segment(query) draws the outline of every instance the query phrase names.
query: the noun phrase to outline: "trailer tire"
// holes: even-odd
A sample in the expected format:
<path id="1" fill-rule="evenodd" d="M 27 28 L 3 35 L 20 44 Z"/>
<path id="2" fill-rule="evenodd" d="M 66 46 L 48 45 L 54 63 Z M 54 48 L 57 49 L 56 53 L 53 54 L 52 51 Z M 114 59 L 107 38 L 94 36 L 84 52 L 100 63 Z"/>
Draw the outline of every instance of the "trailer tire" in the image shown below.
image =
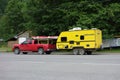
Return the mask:
<path id="1" fill-rule="evenodd" d="M 77 49 L 79 50 L 79 55 L 84 55 L 85 54 L 85 50 L 82 48 Z"/>
<path id="2" fill-rule="evenodd" d="M 80 54 L 79 53 L 79 52 L 78 48 L 74 48 L 73 50 L 73 54 L 76 55 Z"/>

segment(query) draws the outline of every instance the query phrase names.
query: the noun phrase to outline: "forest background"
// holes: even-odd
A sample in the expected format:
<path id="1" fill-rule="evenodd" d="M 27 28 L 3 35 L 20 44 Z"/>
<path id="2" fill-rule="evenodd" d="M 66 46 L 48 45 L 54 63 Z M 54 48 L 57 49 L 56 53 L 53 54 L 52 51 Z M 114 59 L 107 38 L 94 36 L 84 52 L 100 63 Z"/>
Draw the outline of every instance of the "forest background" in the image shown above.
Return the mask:
<path id="1" fill-rule="evenodd" d="M 103 31 L 103 38 L 110 38 L 115 36 L 116 35 L 120 35 L 120 1 L 118 0 L 0 0 L 0 38 L 4 39 L 6 40 L 15 35 L 23 31 L 32 31 L 32 34 L 35 35 L 59 35 L 60 32 L 68 30 L 75 27 L 81 27 L 82 29 L 86 29 L 97 28 Z"/>

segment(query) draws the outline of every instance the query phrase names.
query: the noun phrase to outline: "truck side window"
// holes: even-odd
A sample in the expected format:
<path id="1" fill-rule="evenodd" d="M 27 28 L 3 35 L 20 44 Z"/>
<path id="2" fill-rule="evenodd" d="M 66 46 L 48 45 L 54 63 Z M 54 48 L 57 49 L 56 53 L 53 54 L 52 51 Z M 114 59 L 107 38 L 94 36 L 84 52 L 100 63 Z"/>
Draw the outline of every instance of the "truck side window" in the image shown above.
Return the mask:
<path id="1" fill-rule="evenodd" d="M 80 38 L 80 40 L 84 40 L 84 35 L 81 35 Z"/>
<path id="2" fill-rule="evenodd" d="M 39 44 L 41 44 L 41 41 L 39 41 Z"/>
<path id="3" fill-rule="evenodd" d="M 50 41 L 49 39 L 49 44 L 56 44 L 56 39 L 51 39 Z"/>
<path id="4" fill-rule="evenodd" d="M 66 42 L 67 41 L 67 37 L 61 37 L 61 42 Z"/>
<path id="5" fill-rule="evenodd" d="M 34 44 L 38 44 L 38 41 L 36 40 L 35 39 Z"/>

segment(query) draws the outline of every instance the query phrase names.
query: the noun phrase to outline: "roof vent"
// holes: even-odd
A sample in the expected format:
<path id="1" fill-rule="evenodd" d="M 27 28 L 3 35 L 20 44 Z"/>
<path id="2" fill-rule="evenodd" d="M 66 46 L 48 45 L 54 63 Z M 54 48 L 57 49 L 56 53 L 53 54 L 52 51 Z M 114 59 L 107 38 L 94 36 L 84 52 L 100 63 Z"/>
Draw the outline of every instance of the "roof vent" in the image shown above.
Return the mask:
<path id="1" fill-rule="evenodd" d="M 93 28 L 91 29 L 96 30 L 98 28 Z"/>
<path id="2" fill-rule="evenodd" d="M 68 30 L 70 31 L 81 30 L 83 30 L 79 27 L 75 27 L 75 28 Z"/>

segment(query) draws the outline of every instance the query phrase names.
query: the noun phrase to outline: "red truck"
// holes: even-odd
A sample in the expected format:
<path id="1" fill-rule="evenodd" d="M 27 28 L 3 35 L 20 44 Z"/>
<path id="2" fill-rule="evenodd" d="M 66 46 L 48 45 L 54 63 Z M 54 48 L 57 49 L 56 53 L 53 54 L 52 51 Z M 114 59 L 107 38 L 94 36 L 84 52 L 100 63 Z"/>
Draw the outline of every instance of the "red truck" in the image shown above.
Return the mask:
<path id="1" fill-rule="evenodd" d="M 32 39 L 29 39 L 20 44 L 15 44 L 12 50 L 13 50 L 15 54 L 20 54 L 22 51 L 23 54 L 27 54 L 29 52 L 38 52 L 40 54 L 45 54 L 43 53 L 49 54 L 53 51 L 56 50 L 56 44 L 57 36 L 38 36 L 36 37 L 32 37 Z"/>

